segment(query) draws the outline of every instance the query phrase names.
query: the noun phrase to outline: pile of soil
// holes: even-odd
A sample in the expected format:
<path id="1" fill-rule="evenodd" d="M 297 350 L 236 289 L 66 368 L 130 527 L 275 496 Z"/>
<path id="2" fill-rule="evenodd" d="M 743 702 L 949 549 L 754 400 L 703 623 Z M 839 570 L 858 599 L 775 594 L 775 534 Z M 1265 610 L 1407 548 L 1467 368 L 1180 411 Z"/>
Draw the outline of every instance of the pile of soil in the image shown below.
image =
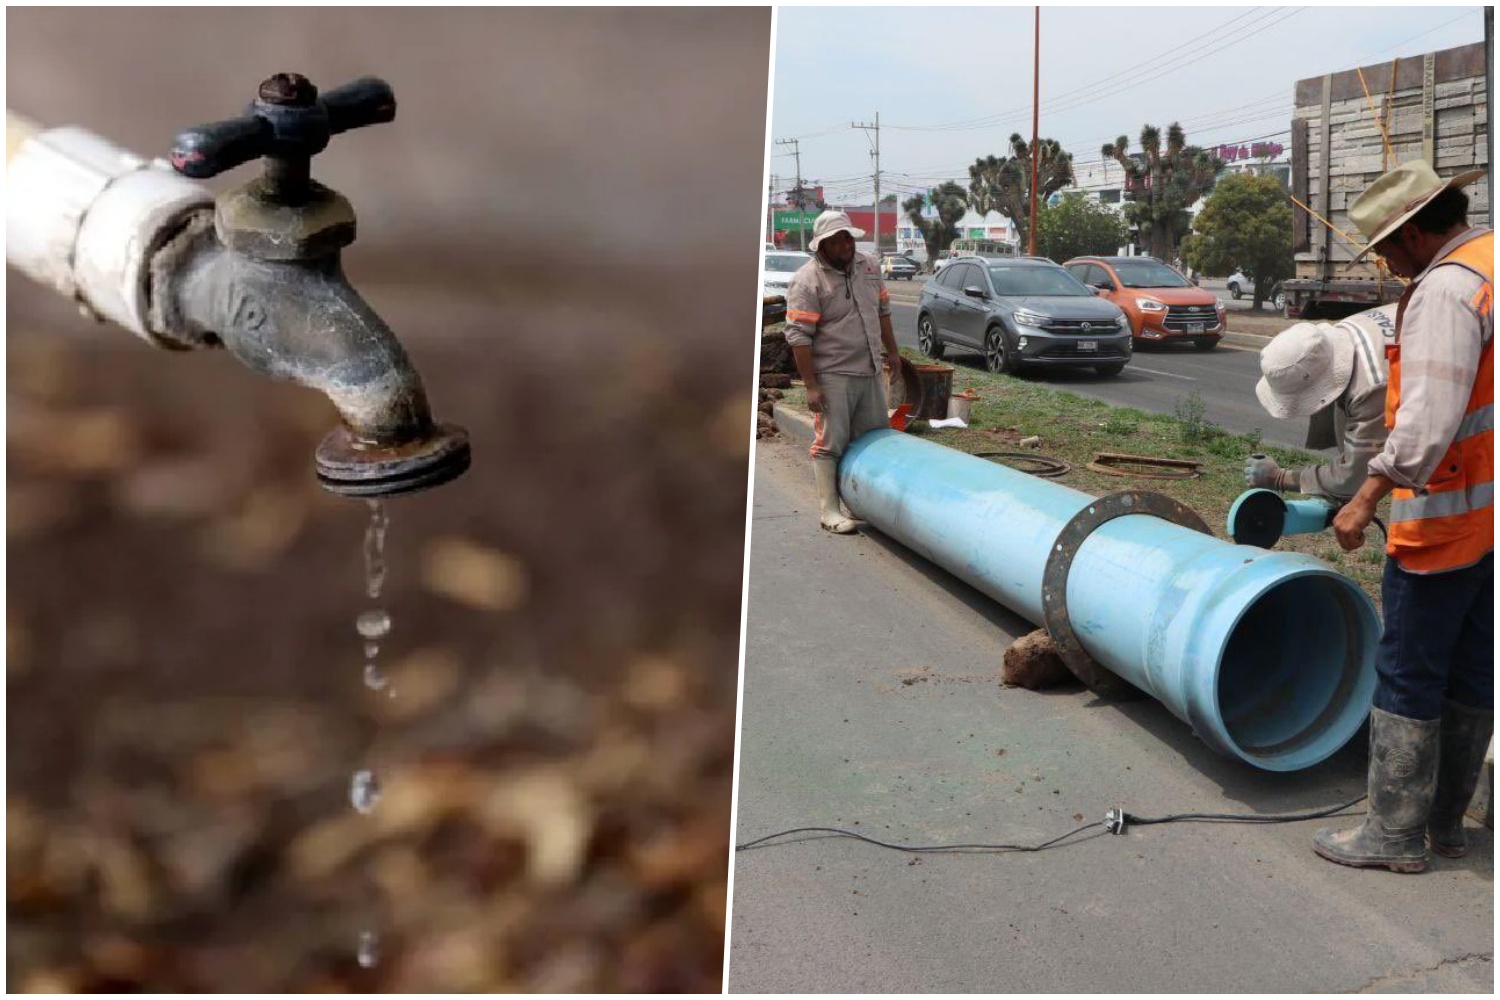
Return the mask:
<path id="1" fill-rule="evenodd" d="M 391 503 L 385 607 L 394 623 L 380 654 L 396 696 L 366 689 L 355 617 L 370 606 L 363 589 L 364 504 L 325 494 L 313 481 L 312 450 L 336 420 L 322 396 L 251 373 L 221 351 L 176 356 L 68 315 L 65 305 L 14 280 L 9 310 L 8 866 L 8 986 L 14 990 L 719 991 L 725 914 L 750 398 L 743 365 L 744 314 L 719 308 L 743 295 L 747 269 L 719 266 L 681 284 L 696 291 L 663 330 L 654 297 L 606 274 L 564 294 L 528 281 L 487 293 L 359 285 L 404 338 L 440 418 L 469 428 L 475 465 L 460 481 Z M 350 773 L 369 766 L 382 778 L 384 797 L 369 817 L 349 806 Z M 367 970 L 355 963 L 355 940 L 368 927 L 381 931 L 381 961 Z"/>

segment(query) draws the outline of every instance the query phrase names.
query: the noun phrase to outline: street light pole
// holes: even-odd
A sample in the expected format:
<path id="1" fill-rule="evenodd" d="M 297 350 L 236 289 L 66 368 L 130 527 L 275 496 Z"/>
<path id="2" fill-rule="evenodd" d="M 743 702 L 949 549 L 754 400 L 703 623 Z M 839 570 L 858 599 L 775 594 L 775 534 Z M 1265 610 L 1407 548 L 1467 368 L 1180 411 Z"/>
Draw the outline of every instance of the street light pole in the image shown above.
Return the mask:
<path id="1" fill-rule="evenodd" d="M 1034 89 L 1033 112 L 1033 131 L 1031 151 L 1030 210 L 1028 230 L 1028 252 L 1032 257 L 1037 254 L 1038 200 L 1037 184 L 1038 180 L 1039 85 L 1040 10 L 1040 6 L 1036 6 L 1034 16 L 1035 30 L 1034 53 Z"/>

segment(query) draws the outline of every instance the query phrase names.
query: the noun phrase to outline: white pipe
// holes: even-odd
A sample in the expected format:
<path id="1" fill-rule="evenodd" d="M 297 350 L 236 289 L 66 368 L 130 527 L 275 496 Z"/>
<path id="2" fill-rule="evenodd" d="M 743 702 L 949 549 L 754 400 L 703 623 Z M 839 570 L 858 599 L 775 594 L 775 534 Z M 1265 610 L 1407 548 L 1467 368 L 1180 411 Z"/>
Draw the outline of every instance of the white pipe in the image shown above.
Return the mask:
<path id="1" fill-rule="evenodd" d="M 212 207 L 212 194 L 205 188 L 174 173 L 164 161 L 149 162 L 82 128 L 71 127 L 45 129 L 7 110 L 6 262 L 38 281 L 79 302 L 87 313 L 116 323 L 155 343 L 174 344 L 147 320 L 151 258 L 192 213 Z"/>

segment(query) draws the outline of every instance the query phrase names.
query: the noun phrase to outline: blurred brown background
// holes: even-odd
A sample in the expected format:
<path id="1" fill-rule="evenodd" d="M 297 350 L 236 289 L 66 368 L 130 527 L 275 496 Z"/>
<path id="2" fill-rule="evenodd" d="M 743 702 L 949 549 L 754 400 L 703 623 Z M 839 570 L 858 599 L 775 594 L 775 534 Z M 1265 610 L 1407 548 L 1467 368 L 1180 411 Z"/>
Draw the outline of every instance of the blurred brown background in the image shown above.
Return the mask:
<path id="1" fill-rule="evenodd" d="M 138 152 L 164 154 L 181 126 L 236 115 L 270 72 L 301 71 L 324 89 L 368 73 L 390 80 L 400 104 L 396 122 L 336 138 L 313 172 L 355 204 L 361 237 L 344 255 L 349 278 L 399 334 L 426 383 L 436 416 L 470 429 L 475 467 L 455 484 L 390 504 L 390 574 L 382 602 L 394 621 L 381 655 L 397 697 L 366 690 L 354 617 L 365 608 L 361 554 L 365 507 L 324 494 L 312 480 L 312 450 L 336 417 L 320 395 L 248 372 L 222 352 L 173 355 L 79 318 L 68 304 L 7 271 L 8 377 L 7 806 L 8 984 L 11 989 L 718 991 L 721 969 L 748 447 L 751 428 L 769 11 L 177 10 L 10 10 L 7 106 L 47 125 L 83 124 Z M 370 818 L 348 805 L 350 772 L 373 765 L 387 790 Z M 353 943 L 367 926 L 383 930 L 381 964 L 359 969 Z M 249 179 L 249 167 L 214 182 L 219 188 Z"/>

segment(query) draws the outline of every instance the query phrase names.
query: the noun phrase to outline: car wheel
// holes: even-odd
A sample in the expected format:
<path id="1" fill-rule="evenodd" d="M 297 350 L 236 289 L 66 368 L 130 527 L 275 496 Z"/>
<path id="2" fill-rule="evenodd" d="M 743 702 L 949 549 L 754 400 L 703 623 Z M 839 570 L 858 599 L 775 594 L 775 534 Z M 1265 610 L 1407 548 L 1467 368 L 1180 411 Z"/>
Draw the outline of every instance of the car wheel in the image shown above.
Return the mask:
<path id="1" fill-rule="evenodd" d="M 1285 292 L 1278 286 L 1273 292 L 1272 300 L 1274 308 L 1286 315 L 1286 310 L 1288 298 Z"/>
<path id="2" fill-rule="evenodd" d="M 1216 337 L 1196 339 L 1193 346 L 1200 351 L 1209 351 L 1214 349 L 1219 342 L 1220 338 Z"/>
<path id="3" fill-rule="evenodd" d="M 918 347 L 925 355 L 939 361 L 945 354 L 945 345 L 937 338 L 933 321 L 930 315 L 923 314 L 918 320 Z"/>
<path id="4" fill-rule="evenodd" d="M 1095 366 L 1095 370 L 1098 375 L 1105 377 L 1110 377 L 1119 375 L 1126 367 L 1126 363 L 1116 363 L 1118 364 L 1100 365 Z"/>
<path id="5" fill-rule="evenodd" d="M 986 367 L 992 374 L 1014 374 L 1018 366 L 1013 354 L 1006 343 L 1003 331 L 1000 327 L 993 327 L 986 333 L 985 346 Z"/>

